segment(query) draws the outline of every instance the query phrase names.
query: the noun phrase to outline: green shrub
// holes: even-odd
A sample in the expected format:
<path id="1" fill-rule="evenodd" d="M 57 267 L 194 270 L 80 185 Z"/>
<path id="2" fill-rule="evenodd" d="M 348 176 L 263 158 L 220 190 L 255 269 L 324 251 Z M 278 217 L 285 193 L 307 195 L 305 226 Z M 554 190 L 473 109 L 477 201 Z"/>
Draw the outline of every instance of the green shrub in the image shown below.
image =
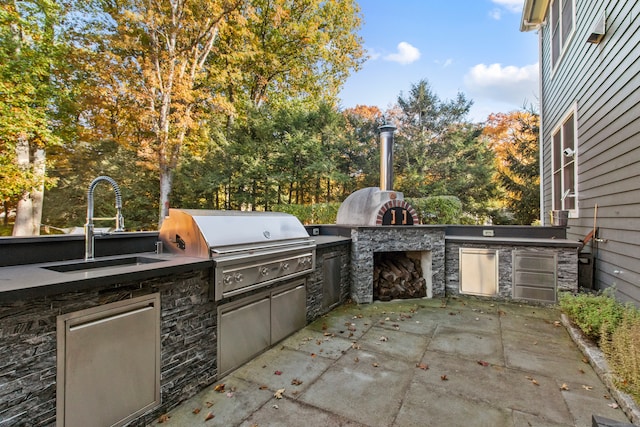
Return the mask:
<path id="1" fill-rule="evenodd" d="M 462 214 L 462 203 L 456 196 L 431 196 L 420 198 L 409 198 L 405 200 L 416 210 L 421 224 L 456 224 L 460 223 L 460 218 Z"/>
<path id="2" fill-rule="evenodd" d="M 321 204 L 304 205 L 294 204 L 280 204 L 272 206 L 272 210 L 276 212 L 282 212 L 291 214 L 297 217 L 304 225 L 315 224 L 335 224 L 340 203 L 325 203 Z"/>
<path id="3" fill-rule="evenodd" d="M 614 290 L 610 288 L 601 293 L 582 293 L 574 295 L 569 293 L 562 293 L 559 297 L 559 303 L 560 307 L 588 337 L 599 343 L 600 339 L 603 334 L 610 335 L 622 320 L 625 311 L 625 307 L 616 301 L 613 295 Z"/>

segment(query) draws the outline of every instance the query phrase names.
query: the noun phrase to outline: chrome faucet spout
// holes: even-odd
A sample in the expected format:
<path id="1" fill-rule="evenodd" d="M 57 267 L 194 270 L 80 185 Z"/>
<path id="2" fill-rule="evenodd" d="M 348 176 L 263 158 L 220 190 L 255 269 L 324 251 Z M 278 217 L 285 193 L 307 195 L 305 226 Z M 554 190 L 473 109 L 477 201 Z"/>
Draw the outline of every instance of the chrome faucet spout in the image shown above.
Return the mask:
<path id="1" fill-rule="evenodd" d="M 118 184 L 111 178 L 107 176 L 99 176 L 92 181 L 88 188 L 87 195 L 87 218 L 85 226 L 85 261 L 94 260 L 95 250 L 94 215 L 94 197 L 93 195 L 95 188 L 99 182 L 104 181 L 108 182 L 113 187 L 115 195 L 115 206 L 116 210 L 115 225 L 115 231 L 120 232 L 124 230 L 124 219 L 122 213 L 122 202 L 121 193 Z"/>

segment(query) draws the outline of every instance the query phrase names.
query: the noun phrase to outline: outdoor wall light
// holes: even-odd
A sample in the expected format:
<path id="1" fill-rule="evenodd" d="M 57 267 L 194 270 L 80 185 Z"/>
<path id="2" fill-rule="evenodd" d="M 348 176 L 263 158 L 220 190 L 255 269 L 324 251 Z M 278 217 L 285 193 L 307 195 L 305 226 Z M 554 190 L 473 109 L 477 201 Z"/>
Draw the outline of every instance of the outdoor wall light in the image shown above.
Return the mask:
<path id="1" fill-rule="evenodd" d="M 563 151 L 564 156 L 567 157 L 574 157 L 575 155 L 575 150 L 574 150 L 570 148 L 565 148 Z"/>

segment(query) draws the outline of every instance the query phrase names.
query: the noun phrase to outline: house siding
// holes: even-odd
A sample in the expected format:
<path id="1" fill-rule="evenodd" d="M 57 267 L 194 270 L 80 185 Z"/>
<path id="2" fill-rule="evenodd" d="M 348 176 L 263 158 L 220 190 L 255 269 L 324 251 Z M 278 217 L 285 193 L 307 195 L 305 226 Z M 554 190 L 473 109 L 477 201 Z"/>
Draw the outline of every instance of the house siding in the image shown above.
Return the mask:
<path id="1" fill-rule="evenodd" d="M 577 181 L 578 203 L 577 218 L 570 218 L 567 236 L 573 239 L 582 239 L 594 228 L 594 214 L 601 241 L 590 243 L 587 247 L 595 256 L 594 286 L 599 289 L 615 286 L 619 297 L 640 303 L 640 3 L 633 0 L 576 0 L 575 29 L 555 69 L 551 65 L 550 27 L 548 21 L 542 24 L 540 57 L 541 69 L 542 161 L 542 211 L 548 213 L 552 205 L 552 170 L 551 139 L 553 131 L 569 112 L 574 111 L 577 118 Z M 606 33 L 600 44 L 590 44 L 585 41 L 602 12 L 606 12 Z M 546 224 L 550 221 L 547 213 L 542 218 Z"/>

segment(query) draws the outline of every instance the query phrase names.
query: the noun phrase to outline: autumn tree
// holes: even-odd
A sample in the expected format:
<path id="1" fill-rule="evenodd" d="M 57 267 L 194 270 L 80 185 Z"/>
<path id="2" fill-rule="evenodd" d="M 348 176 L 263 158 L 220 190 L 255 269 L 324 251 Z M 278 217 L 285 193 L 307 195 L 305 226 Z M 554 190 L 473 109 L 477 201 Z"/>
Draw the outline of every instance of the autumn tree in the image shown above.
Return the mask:
<path id="1" fill-rule="evenodd" d="M 538 142 L 539 138 L 539 115 L 531 111 L 515 111 L 510 113 L 499 113 L 490 115 L 485 125 L 483 135 L 494 152 L 496 160 L 496 180 L 504 192 L 505 206 L 513 215 L 516 224 L 530 224 L 539 218 L 539 200 L 540 195 L 539 160 Z"/>
<path id="2" fill-rule="evenodd" d="M 61 11 L 55 1 L 50 0 L 8 1 L 0 4 L 0 197 L 6 205 L 15 206 L 17 210 L 13 236 L 39 235 L 42 210 L 44 186 L 52 181 L 46 178 L 46 149 L 59 143 L 52 121 L 54 101 L 59 94 L 57 85 L 53 75 L 62 50 L 56 43 L 55 28 L 59 20 Z"/>

